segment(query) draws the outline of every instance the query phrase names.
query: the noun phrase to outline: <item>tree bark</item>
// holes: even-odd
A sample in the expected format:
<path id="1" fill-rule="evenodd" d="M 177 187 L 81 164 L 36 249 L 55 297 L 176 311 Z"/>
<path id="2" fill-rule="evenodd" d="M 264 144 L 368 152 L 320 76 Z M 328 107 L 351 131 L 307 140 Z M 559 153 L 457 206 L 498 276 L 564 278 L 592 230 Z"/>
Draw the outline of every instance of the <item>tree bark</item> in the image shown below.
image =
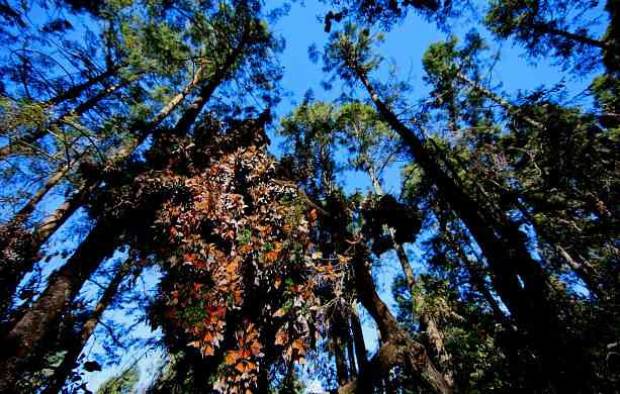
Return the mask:
<path id="1" fill-rule="evenodd" d="M 401 137 L 410 148 L 416 160 L 437 187 L 442 199 L 452 207 L 471 232 L 487 259 L 493 275 L 493 281 L 498 293 L 517 321 L 539 351 L 544 372 L 538 377 L 542 386 L 550 381 L 558 388 L 563 387 L 568 389 L 570 377 L 579 376 L 570 372 L 584 367 L 577 350 L 579 346 L 571 346 L 566 343 L 567 334 L 558 317 L 559 313 L 549 301 L 552 291 L 549 287 L 546 275 L 539 264 L 533 259 L 526 246 L 525 236 L 502 212 L 490 212 L 474 200 L 449 176 L 445 173 L 432 153 L 410 129 L 404 125 L 380 98 L 364 71 L 360 69 L 354 64 L 349 64 L 370 95 L 371 99 L 382 117 Z"/>
<path id="2" fill-rule="evenodd" d="M 444 339 L 444 335 L 441 331 L 434 317 L 426 313 L 421 313 L 419 318 L 429 343 L 433 348 L 433 350 L 445 372 L 444 377 L 445 381 L 452 389 L 454 385 L 454 378 L 452 370 L 452 358 L 449 352 L 445 348 Z M 396 241 L 395 229 L 387 227 L 386 230 L 392 242 L 392 246 L 396 253 L 404 275 L 413 303 L 412 307 L 423 302 L 422 297 L 415 291 L 416 279 L 410 261 L 402 244 Z M 374 168 L 371 163 L 365 162 L 375 193 L 380 196 L 385 195 Z"/>
<path id="3" fill-rule="evenodd" d="M 330 331 L 331 331 L 331 336 L 334 358 L 335 356 L 336 374 L 339 385 L 345 385 L 349 380 L 349 376 L 346 359 L 345 350 L 345 345 L 342 337 L 339 335 L 338 330 L 332 327 Z M 334 322 L 330 323 L 334 325 Z"/>
<path id="4" fill-rule="evenodd" d="M 58 319 L 70 306 L 72 301 L 78 293 L 84 283 L 96 269 L 103 260 L 114 252 L 118 243 L 119 229 L 122 224 L 117 221 L 101 221 L 89 234 L 66 264 L 50 278 L 46 289 L 28 310 L 14 322 L 6 334 L 0 341 L 2 352 L 0 359 L 0 368 L 3 372 L 0 376 L 0 392 L 10 392 L 20 377 L 20 371 L 31 360 L 44 353 L 45 349 L 44 341 L 48 333 L 52 331 Z"/>
<path id="5" fill-rule="evenodd" d="M 103 314 L 115 297 L 123 280 L 127 275 L 131 269 L 134 262 L 132 258 L 128 258 L 117 270 L 94 309 L 86 321 L 82 325 L 79 335 L 66 343 L 66 352 L 62 359 L 61 364 L 54 369 L 53 375 L 50 379 L 43 393 L 46 394 L 55 394 L 61 392 L 63 386 L 70 373 L 76 366 L 77 360 L 83 348 L 93 333 Z"/>
<path id="6" fill-rule="evenodd" d="M 350 330 L 348 330 L 347 335 L 346 341 L 347 351 L 347 357 L 349 364 L 348 369 L 349 367 L 349 378 L 352 379 L 356 376 L 358 372 L 358 368 L 356 364 L 356 360 L 354 346 L 353 341 Z"/>
<path id="7" fill-rule="evenodd" d="M 363 335 L 362 326 L 356 309 L 354 306 L 350 316 L 351 323 L 351 327 L 354 345 L 355 353 L 356 361 L 357 359 L 358 372 L 365 368 L 368 362 L 365 343 Z"/>
<path id="8" fill-rule="evenodd" d="M 443 376 L 435 367 L 429 357 L 424 346 L 414 340 L 400 328 L 396 319 L 385 304 L 377 294 L 369 269 L 362 246 L 358 243 L 352 261 L 357 292 L 362 305 L 366 308 L 377 324 L 383 341 L 382 349 L 389 349 L 389 354 L 384 357 L 389 359 L 381 368 L 382 372 L 386 372 L 400 360 L 435 391 L 441 393 L 451 393 L 452 389 Z M 358 381 L 353 383 L 355 387 L 354 392 L 362 392 L 371 388 L 378 378 L 382 378 L 386 374 L 379 374 L 374 360 L 369 363 L 368 368 L 361 370 Z"/>
<path id="9" fill-rule="evenodd" d="M 26 248 L 26 254 L 14 259 L 9 258 L 0 265 L 0 313 L 4 316 L 8 316 L 12 303 L 12 298 L 19 283 L 25 275 L 32 267 L 28 262 L 35 259 L 29 244 Z M 63 164 L 60 169 L 51 176 L 45 183 L 30 199 L 7 224 L 2 225 L 2 237 L 20 237 L 24 228 L 24 223 L 28 218 L 42 198 L 54 187 L 64 179 L 71 167 Z M 0 239 L 0 243 L 3 245 L 2 249 L 4 256 L 12 256 L 11 250 L 12 242 L 10 239 Z"/>

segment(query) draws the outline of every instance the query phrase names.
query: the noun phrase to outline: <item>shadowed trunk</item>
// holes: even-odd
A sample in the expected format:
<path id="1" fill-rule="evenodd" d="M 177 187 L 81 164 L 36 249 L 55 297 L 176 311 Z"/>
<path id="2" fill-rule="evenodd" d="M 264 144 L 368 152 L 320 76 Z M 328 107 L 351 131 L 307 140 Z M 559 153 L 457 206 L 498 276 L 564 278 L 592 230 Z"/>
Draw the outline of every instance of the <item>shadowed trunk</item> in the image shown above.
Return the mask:
<path id="1" fill-rule="evenodd" d="M 17 319 L 0 342 L 2 349 L 0 368 L 3 372 L 0 376 L 0 392 L 9 392 L 20 377 L 20 373 L 30 360 L 35 359 L 46 351 L 44 341 L 47 335 L 54 327 L 59 317 L 70 307 L 73 300 L 85 282 L 104 259 L 112 254 L 117 246 L 119 235 L 118 231 L 120 223 L 116 221 L 103 221 L 98 224 L 81 244 L 68 262 L 49 279 L 47 288 L 25 313 Z"/>
<path id="2" fill-rule="evenodd" d="M 415 341 L 405 332 L 400 328 L 396 319 L 377 293 L 369 269 L 362 246 L 358 244 L 356 254 L 352 260 L 358 296 L 362 304 L 368 311 L 375 321 L 381 334 L 382 344 L 379 353 L 368 364 L 367 368 L 361 369 L 358 379 L 341 388 L 338 392 L 368 392 L 368 389 L 376 385 L 379 379 L 384 378 L 391 368 L 398 364 L 403 364 L 435 391 L 441 393 L 451 393 L 452 389 L 443 376 L 434 366 L 423 345 Z"/>
<path id="3" fill-rule="evenodd" d="M 452 357 L 445 348 L 444 339 L 444 335 L 438 326 L 434 317 L 426 313 L 421 313 L 419 318 L 427 339 L 444 370 L 444 378 L 447 384 L 452 388 L 454 385 L 454 378 L 452 370 Z M 395 250 L 405 278 L 413 303 L 412 307 L 420 304 L 424 301 L 419 293 L 415 291 L 416 279 L 410 261 L 402 244 L 396 241 L 395 229 L 384 226 L 391 240 L 393 249 Z M 372 163 L 365 162 L 375 193 L 383 197 L 384 193 Z"/>
<path id="4" fill-rule="evenodd" d="M 336 372 L 337 380 L 339 385 L 345 385 L 349 380 L 349 376 L 346 359 L 345 350 L 345 344 L 342 337 L 337 333 L 338 329 L 330 328 L 333 352 L 335 358 Z M 330 323 L 334 325 L 334 322 Z"/>
<path id="5" fill-rule="evenodd" d="M 558 36 L 568 40 L 576 42 L 580 44 L 594 47 L 606 50 L 613 49 L 610 45 L 604 41 L 599 40 L 585 35 L 578 34 L 565 30 L 559 29 L 547 23 L 536 23 L 533 25 L 533 29 L 538 32 L 554 36 Z"/>
<path id="6" fill-rule="evenodd" d="M 354 345 L 356 359 L 358 368 L 358 372 L 365 368 L 368 362 L 367 358 L 366 349 L 365 343 L 363 335 L 362 326 L 356 309 L 355 307 L 350 316 L 351 322 L 351 327 Z"/>
<path id="7" fill-rule="evenodd" d="M 66 343 L 65 348 L 66 352 L 60 365 L 55 368 L 53 375 L 43 393 L 48 394 L 55 394 L 61 392 L 63 386 L 66 380 L 76 366 L 77 360 L 84 346 L 93 333 L 103 314 L 115 297 L 122 282 L 131 269 L 134 263 L 133 259 L 129 258 L 119 267 L 104 292 L 96 306 L 82 326 L 79 335 Z"/>
<path id="8" fill-rule="evenodd" d="M 560 315 L 549 300 L 552 293 L 546 275 L 538 262 L 533 259 L 527 248 L 526 236 L 501 212 L 491 211 L 483 207 L 470 197 L 444 170 L 435 156 L 409 128 L 405 126 L 379 97 L 364 71 L 350 64 L 367 91 L 381 116 L 402 138 L 409 147 L 417 162 L 436 185 L 442 199 L 447 202 L 465 224 L 482 250 L 489 263 L 495 288 L 520 326 L 531 339 L 533 344 L 540 351 L 542 371 L 537 378 L 541 386 L 545 386 L 547 382 L 551 382 L 559 388 L 573 387 L 570 378 L 580 375 L 573 372 L 586 367 L 578 353 L 579 345 L 566 343 L 568 338 L 564 324 L 558 319 Z"/>
<path id="9" fill-rule="evenodd" d="M 72 166 L 62 165 L 29 200 L 17 213 L 10 222 L 2 226 L 2 234 L 0 242 L 3 245 L 1 249 L 5 255 L 11 255 L 11 248 L 13 243 L 10 238 L 20 237 L 24 228 L 24 223 L 35 209 L 37 205 L 50 190 L 62 181 L 70 170 Z M 12 298 L 19 283 L 24 276 L 33 267 L 24 261 L 34 261 L 34 256 L 30 256 L 31 250 L 30 246 L 27 241 L 24 245 L 26 255 L 20 256 L 23 258 L 14 260 L 6 259 L 0 266 L 0 314 L 7 317 L 12 304 Z"/>

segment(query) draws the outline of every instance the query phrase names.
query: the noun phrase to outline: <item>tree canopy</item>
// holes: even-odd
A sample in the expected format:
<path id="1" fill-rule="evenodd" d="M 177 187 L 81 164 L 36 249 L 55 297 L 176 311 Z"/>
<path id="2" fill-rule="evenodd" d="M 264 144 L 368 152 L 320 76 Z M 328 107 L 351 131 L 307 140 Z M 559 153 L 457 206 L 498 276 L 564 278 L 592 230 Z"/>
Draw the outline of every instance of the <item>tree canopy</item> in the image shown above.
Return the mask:
<path id="1" fill-rule="evenodd" d="M 578 2 L 555 0 L 320 0 L 321 14 L 303 16 L 322 31 L 307 52 L 321 72 L 319 80 L 287 75 L 286 49 L 300 44 L 279 32 L 279 23 L 304 2 L 288 0 L 276 5 L 262 0 L 105 0 L 0 0 L 0 303 L 0 392 L 215 393 L 615 392 L 620 378 L 619 150 L 620 126 L 620 4 L 617 0 Z M 418 80 L 396 67 L 385 46 L 409 53 L 412 39 L 400 32 L 409 25 L 439 37 L 416 59 Z M 526 74 L 542 64 L 564 78 L 554 86 Z M 524 71 L 504 59 L 506 46 L 526 59 Z M 512 91 L 503 86 L 527 79 L 539 87 Z M 307 90 L 291 99 L 290 85 L 301 82 Z M 577 80 L 588 86 L 576 93 Z"/>

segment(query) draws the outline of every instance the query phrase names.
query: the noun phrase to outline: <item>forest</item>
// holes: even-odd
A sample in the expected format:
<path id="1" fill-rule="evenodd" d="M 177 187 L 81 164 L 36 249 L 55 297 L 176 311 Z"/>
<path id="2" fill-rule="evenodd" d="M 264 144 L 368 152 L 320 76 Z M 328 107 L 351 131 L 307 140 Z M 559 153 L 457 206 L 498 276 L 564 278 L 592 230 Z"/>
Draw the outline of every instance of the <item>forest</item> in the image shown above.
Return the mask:
<path id="1" fill-rule="evenodd" d="M 0 393 L 173 393 L 290 394 L 299 393 L 620 393 L 620 0 L 0 0 Z"/>

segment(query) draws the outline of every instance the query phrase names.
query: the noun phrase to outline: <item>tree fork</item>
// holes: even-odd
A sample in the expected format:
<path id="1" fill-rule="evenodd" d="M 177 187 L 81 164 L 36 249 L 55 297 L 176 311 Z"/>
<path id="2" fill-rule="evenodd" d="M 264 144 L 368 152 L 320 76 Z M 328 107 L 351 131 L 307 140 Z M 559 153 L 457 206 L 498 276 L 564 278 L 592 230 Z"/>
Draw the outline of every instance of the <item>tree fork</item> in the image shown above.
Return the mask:
<path id="1" fill-rule="evenodd" d="M 436 369 L 423 345 L 415 341 L 401 329 L 396 319 L 377 293 L 369 269 L 362 246 L 359 240 L 354 246 L 354 255 L 351 262 L 353 268 L 358 298 L 376 322 L 380 332 L 383 343 L 382 347 L 390 346 L 390 362 L 382 367 L 382 371 L 386 372 L 399 361 L 404 361 L 406 365 L 437 393 L 451 393 L 452 389 L 441 372 Z M 368 367 L 361 370 L 357 382 L 352 382 L 353 390 L 344 392 L 361 392 L 373 386 L 369 384 L 384 376 L 377 376 L 375 368 L 376 364 L 374 360 L 369 362 Z"/>

